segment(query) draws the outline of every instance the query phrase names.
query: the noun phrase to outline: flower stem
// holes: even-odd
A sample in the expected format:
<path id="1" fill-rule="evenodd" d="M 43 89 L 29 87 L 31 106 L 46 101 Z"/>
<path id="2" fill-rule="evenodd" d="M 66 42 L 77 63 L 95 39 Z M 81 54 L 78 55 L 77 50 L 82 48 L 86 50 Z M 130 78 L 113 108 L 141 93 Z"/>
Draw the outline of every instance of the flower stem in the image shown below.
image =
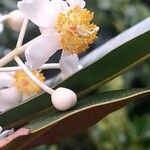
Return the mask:
<path id="1" fill-rule="evenodd" d="M 49 64 L 45 64 L 38 68 L 38 69 L 42 70 L 47 69 L 60 69 L 60 65 L 57 63 L 51 63 Z M 18 66 L 14 66 L 16 67 L 6 67 L 0 68 L 0 72 L 11 72 L 18 71 L 22 70 L 22 68 Z"/>
<path id="2" fill-rule="evenodd" d="M 40 36 L 36 37 L 36 38 L 21 46 L 16 48 L 9 53 L 7 55 L 0 59 L 0 67 L 3 67 L 4 66 L 11 61 L 12 61 L 15 56 L 18 55 L 22 54 L 25 50 L 26 48 L 27 47 L 33 42 L 37 40 Z"/>
<path id="3" fill-rule="evenodd" d="M 51 95 L 54 91 L 53 89 L 47 86 L 33 75 L 27 68 L 21 60 L 20 58 L 16 57 L 15 60 L 17 63 L 28 76 L 40 87 L 46 92 Z"/>

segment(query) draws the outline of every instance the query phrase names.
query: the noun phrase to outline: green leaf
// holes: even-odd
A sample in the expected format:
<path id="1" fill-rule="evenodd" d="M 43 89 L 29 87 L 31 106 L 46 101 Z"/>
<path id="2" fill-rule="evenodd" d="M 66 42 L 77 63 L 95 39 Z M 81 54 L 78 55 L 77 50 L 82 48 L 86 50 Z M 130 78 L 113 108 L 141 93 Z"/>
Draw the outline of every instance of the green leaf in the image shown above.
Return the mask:
<path id="1" fill-rule="evenodd" d="M 111 40 L 101 47 L 87 56 L 82 60 L 82 63 L 87 65 L 87 67 L 77 73 L 66 80 L 57 85 L 57 87 L 64 87 L 69 88 L 76 92 L 79 98 L 80 98 L 93 90 L 111 80 L 116 77 L 132 68 L 150 57 L 150 41 L 149 43 L 150 35 L 150 27 L 149 29 L 150 17 L 134 27 L 117 36 L 117 37 Z M 33 118 L 36 114 L 49 108 L 51 104 L 50 101 L 50 96 L 45 93 L 40 94 L 42 95 L 38 95 L 30 100 L 0 115 L 0 120 L 1 124 L 5 129 L 7 128 L 19 126 L 26 123 Z"/>
<path id="2" fill-rule="evenodd" d="M 56 142 L 62 138 L 71 134 L 77 133 L 84 130 L 88 128 L 99 121 L 112 112 L 117 110 L 124 106 L 130 102 L 144 96 L 150 95 L 150 88 L 146 88 L 148 89 L 139 89 L 123 90 L 111 91 L 97 94 L 89 97 L 81 98 L 78 102 L 74 109 L 63 112 L 58 111 L 52 107 L 42 112 L 36 116 L 36 118 L 31 121 L 26 125 L 23 127 L 31 129 L 30 130 L 30 135 L 26 136 L 19 137 L 14 140 L 5 147 L 7 150 L 15 148 L 21 149 L 22 146 L 25 150 L 31 146 L 30 144 L 34 145 L 35 143 L 38 144 L 46 143 L 46 139 L 48 139 L 51 143 Z"/>
<path id="3" fill-rule="evenodd" d="M 83 65 L 89 65 L 89 66 L 84 69 L 67 80 L 63 82 L 58 86 L 64 86 L 64 87 L 73 89 L 77 94 L 78 92 L 78 96 L 82 96 L 85 95 L 99 86 L 100 86 L 120 75 L 131 69 L 141 63 L 145 60 L 150 58 L 150 41 L 149 43 L 150 35 L 150 28 L 148 24 L 150 24 L 150 16 L 149 18 L 140 23 L 126 31 L 122 33 L 99 48 L 97 48 L 94 52 L 90 54 L 82 60 Z M 92 63 L 90 66 L 88 63 Z"/>

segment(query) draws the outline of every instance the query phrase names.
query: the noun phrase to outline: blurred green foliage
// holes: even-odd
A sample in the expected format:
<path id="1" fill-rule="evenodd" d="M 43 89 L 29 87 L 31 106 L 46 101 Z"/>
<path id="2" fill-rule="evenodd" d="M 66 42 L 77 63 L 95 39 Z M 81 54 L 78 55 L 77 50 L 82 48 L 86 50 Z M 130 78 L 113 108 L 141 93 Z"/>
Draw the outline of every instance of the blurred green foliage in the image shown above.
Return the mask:
<path id="1" fill-rule="evenodd" d="M 150 120 L 149 116 L 150 106 L 149 98 L 147 96 L 142 102 L 138 102 L 129 106 L 125 109 L 116 112 L 112 114 L 107 117 L 102 121 L 88 131 L 71 137 L 63 140 L 57 145 L 53 145 L 49 146 L 45 145 L 35 149 L 37 150 L 61 150 L 65 149 L 84 150 L 82 149 L 91 150 L 97 150 L 95 149 L 104 150 L 146 150 L 150 149 Z M 90 50 L 100 45 L 124 30 L 139 22 L 150 15 L 150 0 L 86 0 L 87 3 L 86 7 L 95 12 L 95 22 L 100 26 L 99 39 L 91 46 Z M 143 64 L 137 67 L 133 70 L 109 83 L 103 87 L 101 87 L 99 91 L 106 90 L 111 90 L 123 88 L 138 87 L 143 87 L 150 86 L 150 62 L 148 61 Z M 0 56 L 2 57 L 4 54 L 4 50 L 9 49 L 15 47 L 15 43 L 18 37 L 18 33 L 13 32 L 6 26 L 4 32 L 0 36 Z M 17 0 L 0 0 L 0 13 L 5 14 L 12 10 L 16 9 Z M 31 39 L 40 33 L 37 28 L 31 25 L 28 31 L 26 36 L 26 40 Z M 32 34 L 28 33 L 32 30 Z"/>
<path id="2" fill-rule="evenodd" d="M 101 123 L 96 125 L 95 127 L 91 128 L 89 132 L 93 142 L 94 142 L 97 147 L 97 149 L 108 150 L 125 150 L 123 149 L 130 150 L 145 150 L 150 148 L 149 142 L 150 138 L 150 133 L 149 129 L 150 123 L 150 119 L 149 117 L 145 115 L 145 116 L 139 118 L 135 118 L 133 121 L 129 120 L 128 116 L 125 110 L 123 109 L 119 111 L 118 111 L 113 114 L 110 115 L 104 119 Z"/>

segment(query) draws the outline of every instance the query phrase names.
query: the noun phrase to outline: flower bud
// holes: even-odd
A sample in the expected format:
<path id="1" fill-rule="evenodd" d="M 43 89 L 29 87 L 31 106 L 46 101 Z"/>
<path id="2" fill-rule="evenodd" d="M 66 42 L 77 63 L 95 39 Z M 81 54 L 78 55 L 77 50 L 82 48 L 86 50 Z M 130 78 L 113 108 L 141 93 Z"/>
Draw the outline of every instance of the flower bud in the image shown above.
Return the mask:
<path id="1" fill-rule="evenodd" d="M 25 17 L 22 12 L 18 10 L 16 10 L 12 11 L 12 12 L 8 14 L 8 17 L 6 21 L 9 27 L 13 30 L 17 32 L 19 32 L 21 28 Z"/>
<path id="2" fill-rule="evenodd" d="M 69 109 L 73 107 L 73 105 L 74 107 L 77 101 L 77 97 L 76 95 L 72 90 L 60 87 L 61 88 L 56 89 L 52 94 L 51 97 L 52 103 L 54 106 L 56 108 L 61 111 L 64 111 Z"/>

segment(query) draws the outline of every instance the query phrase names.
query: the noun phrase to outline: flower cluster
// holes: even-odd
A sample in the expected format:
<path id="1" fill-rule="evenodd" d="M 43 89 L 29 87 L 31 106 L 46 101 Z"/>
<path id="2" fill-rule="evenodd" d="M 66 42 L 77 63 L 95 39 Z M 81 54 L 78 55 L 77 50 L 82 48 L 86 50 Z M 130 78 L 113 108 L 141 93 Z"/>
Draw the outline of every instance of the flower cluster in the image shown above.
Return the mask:
<path id="1" fill-rule="evenodd" d="M 4 16 L 0 16 L 0 31 L 4 30 L 3 29 L 3 25 L 1 23 L 6 21 L 9 26 L 15 31 L 20 31 L 20 35 L 18 39 L 17 47 L 21 46 L 24 36 L 28 21 L 29 20 L 39 27 L 41 35 L 29 42 L 25 48 L 24 52 L 26 60 L 25 64 L 21 61 L 17 54 L 11 57 L 17 62 L 20 67 L 0 68 L 1 69 L 9 71 L 8 73 L 4 72 L 0 73 L 0 92 L 1 102 L 0 111 L 2 112 L 7 109 L 17 104 L 25 98 L 22 97 L 38 93 L 41 89 L 41 88 L 51 95 L 53 105 L 60 110 L 66 110 L 75 105 L 77 97 L 75 93 L 69 89 L 61 88 L 54 90 L 44 84 L 45 77 L 38 70 L 44 68 L 48 69 L 52 68 L 52 64 L 45 64 L 52 55 L 59 50 L 63 50 L 60 58 L 59 63 L 53 65 L 61 70 L 61 75 L 62 79 L 66 79 L 74 73 L 83 67 L 79 63 L 78 54 L 85 51 L 94 41 L 97 37 L 97 33 L 99 29 L 92 21 L 95 14 L 86 9 L 84 0 L 23 0 L 18 2 L 18 9 Z M 68 92 L 68 101 L 65 95 L 66 100 L 62 100 L 61 94 L 66 95 Z M 8 93 L 12 93 L 11 97 Z M 67 102 L 70 103 L 67 107 Z M 3 62 L 3 57 L 2 59 L 0 62 Z M 72 102 L 69 100 L 73 99 Z"/>
<path id="2" fill-rule="evenodd" d="M 16 67 L 8 67 L 0 68 L 0 114 L 15 106 L 22 102 L 26 97 L 31 96 L 38 93 L 42 89 L 51 95 L 51 101 L 55 108 L 62 111 L 67 110 L 71 108 L 76 105 L 77 100 L 77 96 L 72 90 L 61 87 L 55 90 L 51 88 L 44 84 L 45 78 L 41 72 L 40 74 L 41 69 L 51 69 L 56 68 L 61 70 L 61 75 L 62 79 L 66 79 L 74 73 L 83 67 L 79 63 L 78 54 L 85 51 L 94 41 L 97 37 L 97 33 L 100 28 L 91 22 L 93 18 L 94 14 L 85 8 L 85 0 L 23 0 L 18 3 L 18 10 L 13 11 L 6 15 L 0 15 L 0 34 L 4 29 L 2 22 L 6 22 L 9 27 L 13 30 L 20 33 L 16 47 L 17 50 L 12 51 L 5 57 L 0 60 L 0 67 L 2 67 L 13 59 L 17 62 L 18 66 Z M 33 22 L 39 28 L 41 35 L 23 46 L 21 46 L 26 48 L 23 50 L 20 48 L 22 43 L 27 26 L 29 20 Z M 63 50 L 60 58 L 59 63 L 51 64 L 45 64 L 52 55 L 59 50 Z M 8 136 L 14 132 L 14 130 L 10 130 L 2 132 L 1 126 L 0 129 L 0 140 Z M 24 52 L 26 60 L 25 65 L 22 61 L 18 56 L 20 54 Z"/>
<path id="3" fill-rule="evenodd" d="M 79 63 L 78 60 L 78 54 L 86 50 L 89 46 L 96 38 L 96 35 L 99 28 L 90 21 L 93 19 L 93 13 L 84 8 L 86 3 L 82 0 L 65 0 L 67 1 L 59 0 L 50 0 L 52 1 L 46 0 L 33 0 L 29 2 L 25 0 L 18 3 L 19 10 L 34 23 L 38 26 L 41 32 L 41 36 L 28 47 L 25 52 L 26 60 L 29 67 L 36 69 L 46 62 L 49 58 L 51 56 L 59 49 L 63 49 L 62 54 L 60 60 L 62 75 L 65 78 L 78 70 Z"/>

